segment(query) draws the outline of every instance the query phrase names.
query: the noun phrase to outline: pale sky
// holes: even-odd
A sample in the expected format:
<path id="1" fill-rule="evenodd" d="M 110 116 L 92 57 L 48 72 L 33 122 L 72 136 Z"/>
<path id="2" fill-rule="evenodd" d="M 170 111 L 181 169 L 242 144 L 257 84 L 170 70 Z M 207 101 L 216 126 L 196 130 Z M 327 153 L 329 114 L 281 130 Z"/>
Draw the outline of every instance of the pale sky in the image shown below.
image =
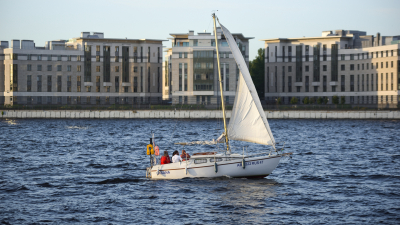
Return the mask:
<path id="1" fill-rule="evenodd" d="M 45 41 L 75 37 L 79 37 L 81 31 L 104 32 L 105 38 L 152 39 L 168 39 L 170 33 L 185 33 L 193 29 L 196 33 L 204 30 L 212 31 L 211 15 L 213 10 L 218 10 L 217 15 L 221 23 L 233 33 L 241 33 L 247 37 L 255 37 L 250 42 L 250 60 L 254 59 L 259 48 L 263 48 L 264 44 L 260 39 L 276 38 L 307 37 L 321 36 L 321 32 L 325 30 L 348 29 L 365 31 L 369 34 L 375 34 L 379 32 L 384 36 L 400 35 L 399 15 L 400 9 L 400 0 L 290 0 L 286 1 L 268 0 L 224 0 L 220 1 L 214 0 L 187 1 L 181 0 L 149 0 L 145 1 L 127 0 L 68 0 L 64 1 L 48 0 L 0 0 L 0 40 L 7 41 L 14 39 L 34 40 L 37 46 L 44 46 Z M 171 47 L 171 42 L 164 42 L 164 47 Z"/>

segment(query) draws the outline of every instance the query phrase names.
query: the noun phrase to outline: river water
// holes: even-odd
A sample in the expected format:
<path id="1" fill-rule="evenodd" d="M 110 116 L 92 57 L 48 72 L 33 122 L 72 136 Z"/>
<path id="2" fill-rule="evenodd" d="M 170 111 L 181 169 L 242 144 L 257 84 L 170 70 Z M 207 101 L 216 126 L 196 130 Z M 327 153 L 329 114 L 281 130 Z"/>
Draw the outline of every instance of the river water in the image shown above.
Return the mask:
<path id="1" fill-rule="evenodd" d="M 176 149 L 182 149 L 173 142 L 186 141 L 210 140 L 218 137 L 222 131 L 221 120 L 182 120 L 154 119 L 132 120 L 104 120 L 23 119 L 17 120 L 0 120 L 0 224 L 61 224 L 70 223 L 91 224 L 249 224 L 322 224 L 370 224 L 377 223 L 400 224 L 400 121 L 378 120 L 269 120 L 271 129 L 277 141 L 286 141 L 285 152 L 293 152 L 292 158 L 284 158 L 273 173 L 265 179 L 207 179 L 151 180 L 145 178 L 145 169 L 149 161 L 145 151 L 151 131 L 155 131 L 156 141 L 162 151 L 168 150 L 170 154 Z M 266 147 L 247 143 L 232 143 L 240 153 L 243 146 L 249 146 L 247 152 L 260 151 Z M 210 146 L 192 146 L 186 148 L 189 153 L 215 150 Z"/>

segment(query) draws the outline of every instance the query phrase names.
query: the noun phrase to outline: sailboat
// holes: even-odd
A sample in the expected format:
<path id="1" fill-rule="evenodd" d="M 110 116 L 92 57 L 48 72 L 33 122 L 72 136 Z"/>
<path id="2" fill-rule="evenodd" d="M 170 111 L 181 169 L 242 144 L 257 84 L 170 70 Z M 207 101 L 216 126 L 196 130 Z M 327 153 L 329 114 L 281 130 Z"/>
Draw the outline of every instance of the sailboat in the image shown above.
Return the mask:
<path id="1" fill-rule="evenodd" d="M 265 114 L 247 66 L 234 38 L 227 28 L 221 25 L 215 14 L 212 14 L 214 25 L 214 30 L 218 68 L 219 80 L 224 128 L 224 132 L 219 139 L 225 139 L 224 152 L 209 152 L 195 153 L 188 159 L 180 162 L 165 164 L 156 164 L 157 160 L 150 160 L 151 166 L 146 169 L 146 177 L 154 179 L 170 179 L 216 177 L 249 178 L 262 178 L 268 176 L 278 165 L 282 157 L 289 156 L 293 153 L 282 153 L 284 148 L 277 149 L 275 140 L 271 131 Z M 216 24 L 217 20 L 228 43 L 240 72 L 235 99 L 228 127 L 227 126 L 220 65 Z M 249 155 L 232 152 L 229 140 L 244 141 L 269 146 L 271 150 Z M 179 143 L 184 145 L 189 143 Z"/>

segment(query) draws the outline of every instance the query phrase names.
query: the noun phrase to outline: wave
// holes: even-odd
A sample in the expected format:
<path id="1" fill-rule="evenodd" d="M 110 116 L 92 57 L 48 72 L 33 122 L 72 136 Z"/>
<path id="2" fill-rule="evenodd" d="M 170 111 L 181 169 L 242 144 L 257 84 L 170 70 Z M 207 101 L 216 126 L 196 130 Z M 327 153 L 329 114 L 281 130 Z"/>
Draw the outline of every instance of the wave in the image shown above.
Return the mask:
<path id="1" fill-rule="evenodd" d="M 96 182 L 86 182 L 89 184 L 110 184 L 127 183 L 136 183 L 141 181 L 141 179 L 133 178 L 135 179 L 129 178 L 110 178 L 112 179 L 108 179 Z"/>

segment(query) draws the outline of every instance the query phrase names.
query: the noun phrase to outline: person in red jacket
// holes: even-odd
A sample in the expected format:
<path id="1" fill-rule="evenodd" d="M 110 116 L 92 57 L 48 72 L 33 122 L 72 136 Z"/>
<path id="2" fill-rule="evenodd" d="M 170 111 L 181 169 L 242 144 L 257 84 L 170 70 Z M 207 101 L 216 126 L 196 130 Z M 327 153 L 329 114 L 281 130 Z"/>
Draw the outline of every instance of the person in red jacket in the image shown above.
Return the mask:
<path id="1" fill-rule="evenodd" d="M 166 164 L 171 163 L 170 158 L 167 151 L 164 151 L 164 154 L 161 158 L 161 165 L 164 164 Z"/>
<path id="2" fill-rule="evenodd" d="M 182 152 L 181 157 L 183 161 L 185 161 L 189 159 L 190 159 L 190 155 L 188 153 L 187 154 L 185 150 L 182 150 Z"/>

